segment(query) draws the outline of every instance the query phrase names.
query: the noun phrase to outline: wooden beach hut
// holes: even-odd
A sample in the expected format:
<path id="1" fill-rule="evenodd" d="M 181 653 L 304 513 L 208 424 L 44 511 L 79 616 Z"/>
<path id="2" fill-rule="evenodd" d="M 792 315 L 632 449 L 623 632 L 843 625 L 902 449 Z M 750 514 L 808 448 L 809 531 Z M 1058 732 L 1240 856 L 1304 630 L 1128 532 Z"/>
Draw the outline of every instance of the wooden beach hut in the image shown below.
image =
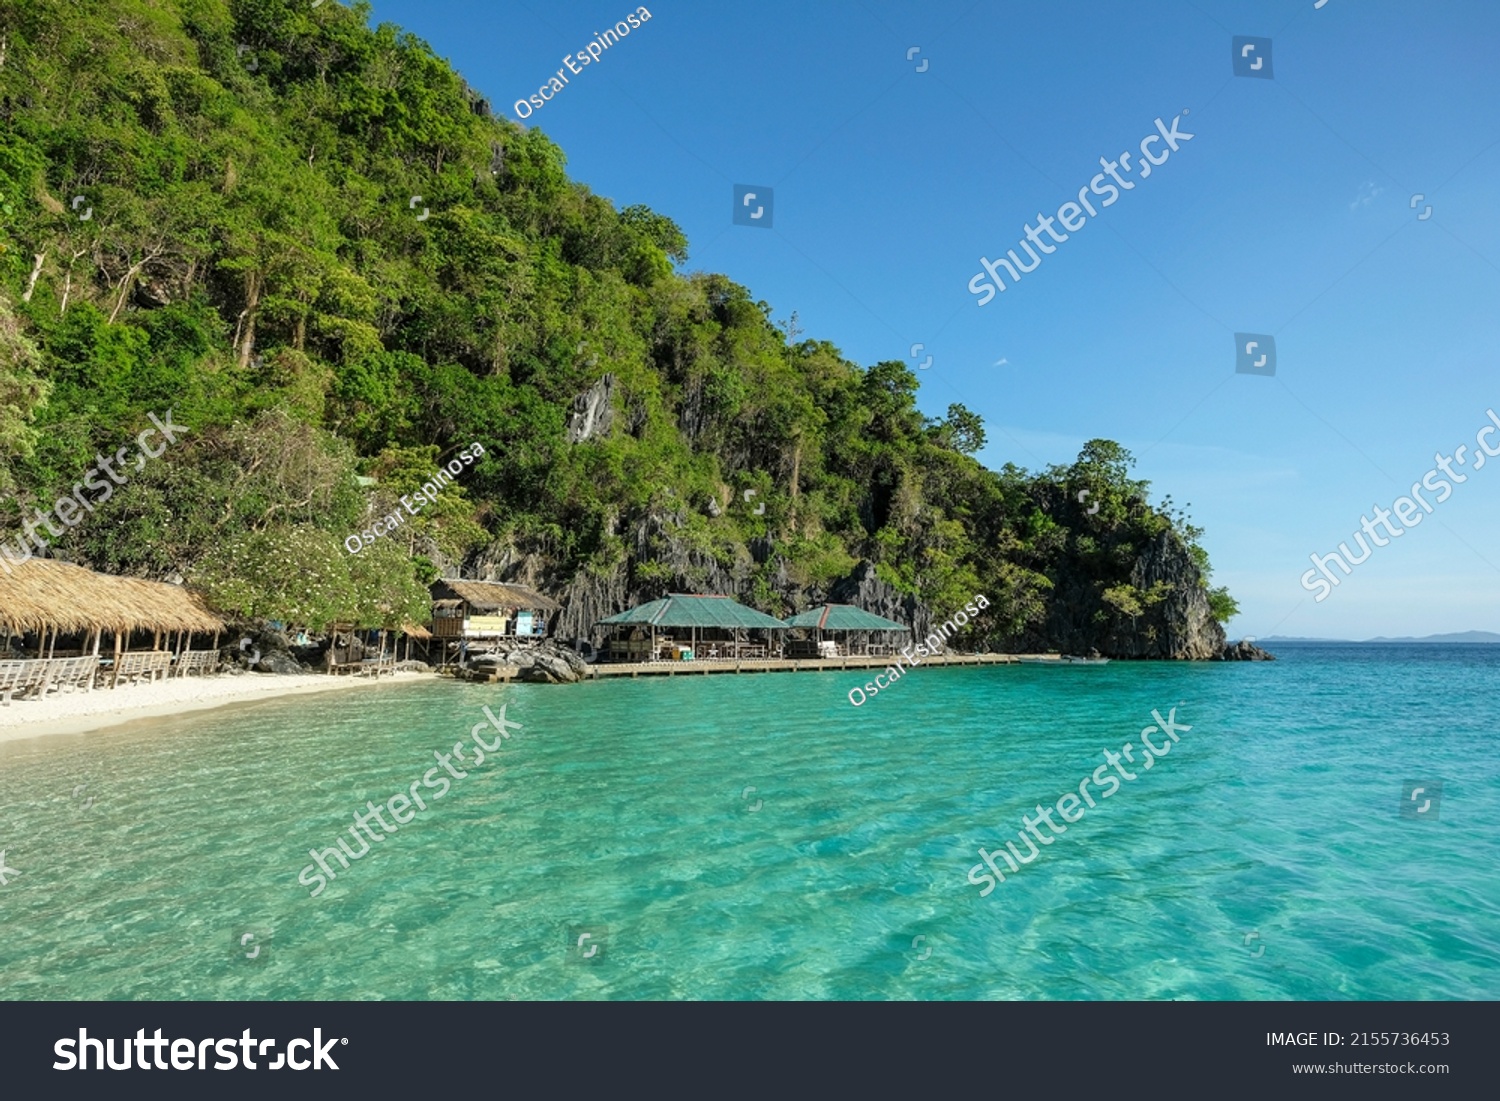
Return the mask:
<path id="1" fill-rule="evenodd" d="M 611 635 L 606 644 L 606 660 L 634 662 L 665 660 L 725 660 L 779 656 L 781 634 L 786 628 L 782 622 L 723 595 L 675 593 L 598 621 Z M 765 631 L 765 642 L 750 641 L 749 631 Z"/>
<path id="2" fill-rule="evenodd" d="M 433 605 L 432 635 L 438 639 L 456 641 L 492 640 L 501 638 L 542 639 L 548 635 L 548 616 L 562 607 L 557 602 L 523 585 L 495 582 L 441 579 L 432 585 Z"/>
<path id="3" fill-rule="evenodd" d="M 362 628 L 351 622 L 334 623 L 328 626 L 329 642 L 323 656 L 324 669 L 331 675 L 394 675 L 402 663 L 411 659 L 411 640 L 415 639 L 422 644 L 424 656 L 429 657 L 428 648 L 433 636 L 427 629 L 408 620 L 404 620 L 399 630 L 380 628 Z M 386 643 L 388 634 L 390 639 L 389 651 Z"/>
<path id="4" fill-rule="evenodd" d="M 411 660 L 411 640 L 414 639 L 422 643 L 424 654 L 426 654 L 428 646 L 434 637 L 428 629 L 409 620 L 403 622 L 401 632 L 405 637 L 405 644 L 403 660 Z"/>
<path id="5" fill-rule="evenodd" d="M 18 692 L 44 696 L 48 691 L 69 686 L 92 688 L 103 664 L 109 666 L 110 684 L 192 671 L 211 672 L 217 657 L 217 640 L 225 625 L 196 595 L 180 586 L 100 574 L 72 564 L 49 559 L 31 559 L 0 569 L 0 629 L 5 645 L 0 658 L 0 698 L 7 702 Z M 214 640 L 210 650 L 192 652 L 193 636 L 212 633 Z M 151 634 L 151 650 L 130 650 L 133 636 Z M 113 657 L 101 658 L 101 642 L 106 633 L 113 635 Z M 79 646 L 58 652 L 59 640 L 78 640 Z"/>
<path id="6" fill-rule="evenodd" d="M 894 639 L 897 634 L 911 632 L 908 627 L 851 605 L 827 603 L 800 613 L 784 621 L 785 627 L 807 631 L 805 638 L 788 640 L 787 657 L 835 657 L 856 655 L 889 654 L 894 650 Z"/>

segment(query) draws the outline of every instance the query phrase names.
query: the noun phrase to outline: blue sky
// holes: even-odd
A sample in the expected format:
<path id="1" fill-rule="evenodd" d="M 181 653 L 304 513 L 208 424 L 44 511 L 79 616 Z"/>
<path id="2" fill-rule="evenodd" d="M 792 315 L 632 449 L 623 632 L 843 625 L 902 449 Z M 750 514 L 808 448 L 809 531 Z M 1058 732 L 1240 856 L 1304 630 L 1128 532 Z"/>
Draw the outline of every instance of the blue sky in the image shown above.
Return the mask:
<path id="1" fill-rule="evenodd" d="M 1191 504 L 1217 572 L 1242 604 L 1230 635 L 1356 637 L 1500 628 L 1500 461 L 1475 472 L 1417 526 L 1375 552 L 1320 603 L 1300 583 L 1312 554 L 1333 551 L 1377 505 L 1388 508 L 1459 444 L 1471 449 L 1491 407 L 1500 415 L 1500 224 L 1495 201 L 1500 173 L 1500 72 L 1489 51 L 1500 36 L 1500 4 L 1373 0 L 1161 0 L 1152 3 L 780 0 L 745 5 L 670 0 L 526 120 L 562 146 L 573 177 L 621 206 L 642 202 L 677 220 L 691 241 L 688 268 L 721 271 L 858 362 L 923 361 L 921 407 L 934 416 L 958 400 L 985 417 L 987 466 L 1068 463 L 1088 437 L 1115 438 L 1134 452 L 1156 495 Z M 374 21 L 392 21 L 427 40 L 506 116 L 595 36 L 635 9 L 626 1 L 374 0 Z M 1061 243 L 1030 273 L 982 307 L 967 288 L 982 255 L 997 258 L 1101 172 L 1099 161 L 1129 149 L 1183 111 L 1181 148 Z M 770 229 L 731 224 L 735 183 L 775 188 Z M 1275 336 L 1275 377 L 1235 373 L 1236 331 Z M 1270 37 L 1273 79 L 1233 75 L 1231 38 Z"/>

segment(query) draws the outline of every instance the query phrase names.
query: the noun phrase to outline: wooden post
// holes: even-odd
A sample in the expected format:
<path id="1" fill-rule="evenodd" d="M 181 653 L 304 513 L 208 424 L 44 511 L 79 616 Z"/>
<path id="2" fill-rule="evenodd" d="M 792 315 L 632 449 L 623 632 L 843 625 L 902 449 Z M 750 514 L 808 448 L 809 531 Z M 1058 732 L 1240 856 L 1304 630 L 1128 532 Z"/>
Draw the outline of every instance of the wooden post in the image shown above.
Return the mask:
<path id="1" fill-rule="evenodd" d="M 91 693 L 94 689 L 97 676 L 97 668 L 100 645 L 102 637 L 102 627 L 95 630 L 94 635 L 94 643 L 92 649 L 92 655 L 95 660 L 94 672 L 90 675 L 86 691 Z"/>
<path id="2" fill-rule="evenodd" d="M 179 667 L 179 676 L 186 676 L 186 666 L 185 657 L 191 653 L 191 632 L 185 632 L 185 639 L 186 647 L 179 655 L 178 661 Z"/>
<path id="3" fill-rule="evenodd" d="M 114 661 L 112 672 L 112 677 L 110 686 L 113 690 L 117 684 L 120 671 L 122 639 L 120 630 L 117 628 L 115 632 Z"/>

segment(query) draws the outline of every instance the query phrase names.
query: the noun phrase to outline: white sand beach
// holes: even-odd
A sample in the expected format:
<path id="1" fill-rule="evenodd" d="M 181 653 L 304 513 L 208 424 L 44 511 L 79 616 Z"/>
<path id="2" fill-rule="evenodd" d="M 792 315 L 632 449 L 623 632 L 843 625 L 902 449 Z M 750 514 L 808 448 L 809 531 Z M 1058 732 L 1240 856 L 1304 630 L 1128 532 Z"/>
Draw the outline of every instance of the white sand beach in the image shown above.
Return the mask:
<path id="1" fill-rule="evenodd" d="M 77 734 L 147 718 L 167 716 L 256 700 L 331 691 L 343 691 L 433 678 L 433 674 L 405 672 L 376 679 L 361 677 L 335 677 L 324 674 L 291 675 L 251 674 L 169 679 L 89 693 L 78 691 L 50 696 L 43 700 L 14 700 L 7 706 L 0 706 L 0 742 L 53 734 Z"/>

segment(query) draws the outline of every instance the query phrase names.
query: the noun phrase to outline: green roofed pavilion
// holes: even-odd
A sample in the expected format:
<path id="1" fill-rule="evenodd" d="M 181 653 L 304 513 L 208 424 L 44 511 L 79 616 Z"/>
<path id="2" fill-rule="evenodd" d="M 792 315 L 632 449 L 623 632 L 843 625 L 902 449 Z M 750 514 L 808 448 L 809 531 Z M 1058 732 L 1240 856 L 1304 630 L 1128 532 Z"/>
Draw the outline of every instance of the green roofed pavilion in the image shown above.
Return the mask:
<path id="1" fill-rule="evenodd" d="M 598 621 L 600 626 L 614 629 L 616 635 L 607 648 L 612 660 L 639 661 L 676 660 L 712 660 L 771 656 L 771 645 L 750 642 L 742 633 L 750 630 L 783 631 L 787 628 L 780 620 L 742 605 L 728 596 L 674 593 Z M 681 633 L 686 633 L 687 641 L 685 645 Z M 659 633 L 668 633 L 659 641 Z"/>
<path id="2" fill-rule="evenodd" d="M 784 647 L 787 657 L 835 658 L 857 654 L 882 655 L 891 653 L 894 647 L 890 640 L 895 632 L 908 633 L 910 628 L 851 605 L 826 603 L 785 620 L 786 627 L 806 632 L 804 637 L 791 637 Z M 839 640 L 824 640 L 825 633 L 841 636 Z"/>
<path id="3" fill-rule="evenodd" d="M 798 628 L 813 628 L 836 631 L 892 631 L 909 632 L 909 627 L 873 614 L 854 606 L 845 604 L 824 604 L 801 613 L 784 621 L 784 626 Z"/>
<path id="4" fill-rule="evenodd" d="M 652 625 L 662 628 L 742 628 L 781 629 L 787 626 L 775 618 L 749 608 L 726 596 L 716 595 L 672 594 L 599 621 L 604 625 L 627 624 Z"/>

